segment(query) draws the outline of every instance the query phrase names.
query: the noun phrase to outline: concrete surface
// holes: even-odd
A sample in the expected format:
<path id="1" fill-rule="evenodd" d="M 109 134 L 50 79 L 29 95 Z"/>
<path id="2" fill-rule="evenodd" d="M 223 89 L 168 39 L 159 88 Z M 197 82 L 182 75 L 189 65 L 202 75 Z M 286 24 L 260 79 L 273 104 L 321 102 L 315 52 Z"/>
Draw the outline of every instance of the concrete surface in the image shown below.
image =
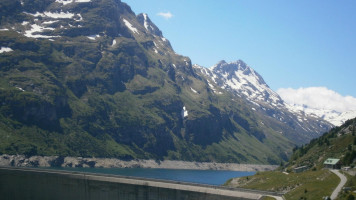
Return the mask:
<path id="1" fill-rule="evenodd" d="M 339 184 L 335 189 L 330 197 L 332 200 L 336 199 L 339 193 L 342 189 L 346 183 L 347 182 L 347 178 L 337 170 L 329 170 L 338 176 L 341 180 Z"/>
<path id="2" fill-rule="evenodd" d="M 136 178 L 120 176 L 97 174 L 38 169 L 18 168 L 0 168 L 0 199 L 7 200 L 39 199 L 78 200 L 98 199 L 103 200 L 107 199 L 134 200 L 171 200 L 188 200 L 192 199 L 201 200 L 235 200 L 260 199 L 265 195 L 276 196 L 275 193 L 239 189 L 239 190 L 213 186 L 178 182 L 149 179 Z"/>

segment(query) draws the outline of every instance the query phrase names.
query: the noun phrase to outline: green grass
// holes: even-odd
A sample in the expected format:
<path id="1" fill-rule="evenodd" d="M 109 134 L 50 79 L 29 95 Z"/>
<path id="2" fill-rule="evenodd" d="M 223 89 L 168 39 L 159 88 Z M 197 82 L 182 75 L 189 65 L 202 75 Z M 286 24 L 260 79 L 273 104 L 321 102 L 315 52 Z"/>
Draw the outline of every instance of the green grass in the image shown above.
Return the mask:
<path id="1" fill-rule="evenodd" d="M 266 196 L 267 197 L 263 197 L 262 200 L 276 200 L 276 199 L 272 197 Z"/>
<path id="2" fill-rule="evenodd" d="M 337 185 L 340 181 L 338 177 L 334 174 L 327 170 L 320 170 L 316 171 L 308 171 L 301 173 L 295 173 L 285 174 L 281 172 L 274 171 L 270 172 L 260 172 L 253 176 L 240 178 L 237 183 L 233 180 L 230 180 L 225 184 L 231 186 L 236 186 L 251 189 L 264 190 L 271 191 L 284 192 L 288 192 L 284 195 L 287 200 L 297 200 L 303 197 L 307 199 L 321 199 L 325 196 L 330 196 L 332 192 Z"/>

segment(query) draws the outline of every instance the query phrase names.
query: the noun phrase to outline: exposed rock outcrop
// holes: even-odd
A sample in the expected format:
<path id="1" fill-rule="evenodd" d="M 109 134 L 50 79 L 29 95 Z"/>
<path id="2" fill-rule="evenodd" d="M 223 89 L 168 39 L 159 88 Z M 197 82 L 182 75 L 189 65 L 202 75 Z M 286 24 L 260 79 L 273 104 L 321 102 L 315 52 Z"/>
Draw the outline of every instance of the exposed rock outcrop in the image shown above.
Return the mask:
<path id="1" fill-rule="evenodd" d="M 244 164 L 226 163 L 204 162 L 194 162 L 180 161 L 166 160 L 162 161 L 148 160 L 135 160 L 125 161 L 117 159 L 111 158 L 93 158 L 71 157 L 49 156 L 37 156 L 27 157 L 23 155 L 0 155 L 0 166 L 27 167 L 59 167 L 82 168 L 150 168 L 173 169 L 184 169 L 207 170 L 220 170 L 243 171 L 266 171 L 273 170 L 278 167 L 275 165 L 262 165 Z"/>

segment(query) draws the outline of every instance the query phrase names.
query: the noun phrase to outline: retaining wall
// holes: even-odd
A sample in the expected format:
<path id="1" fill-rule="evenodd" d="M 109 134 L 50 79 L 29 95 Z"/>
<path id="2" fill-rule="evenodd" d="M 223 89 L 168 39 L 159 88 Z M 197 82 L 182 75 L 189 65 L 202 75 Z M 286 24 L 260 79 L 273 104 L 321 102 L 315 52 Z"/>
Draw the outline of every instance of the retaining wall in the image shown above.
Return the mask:
<path id="1" fill-rule="evenodd" d="M 217 187 L 205 187 L 201 185 L 180 184 L 176 182 L 151 180 L 107 175 L 58 171 L 35 169 L 7 168 L 0 168 L 0 199 L 5 200 L 71 200 L 233 200 L 256 199 L 260 199 L 263 195 L 239 191 L 227 190 Z"/>

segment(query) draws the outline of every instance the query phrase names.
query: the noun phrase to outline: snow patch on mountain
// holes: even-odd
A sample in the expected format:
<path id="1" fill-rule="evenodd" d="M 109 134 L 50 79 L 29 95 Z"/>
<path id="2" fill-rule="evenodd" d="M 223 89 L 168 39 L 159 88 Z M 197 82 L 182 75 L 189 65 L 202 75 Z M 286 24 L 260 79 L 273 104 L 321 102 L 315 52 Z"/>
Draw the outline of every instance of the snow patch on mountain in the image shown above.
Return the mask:
<path id="1" fill-rule="evenodd" d="M 185 106 L 183 106 L 181 113 L 183 119 L 187 117 L 188 117 L 188 112 Z"/>
<path id="2" fill-rule="evenodd" d="M 73 19 L 78 22 L 83 21 L 83 18 L 81 14 L 79 13 L 76 15 L 80 18 L 78 19 Z"/>
<path id="3" fill-rule="evenodd" d="M 151 25 L 152 23 L 150 22 L 148 17 L 146 13 L 141 14 L 143 15 L 144 19 L 144 26 L 146 30 L 150 32 L 154 32 L 155 30 L 155 28 Z"/>
<path id="4" fill-rule="evenodd" d="M 64 5 L 66 5 L 72 3 L 82 3 L 91 2 L 91 0 L 57 0 L 54 2 L 60 3 Z"/>
<path id="5" fill-rule="evenodd" d="M 0 49 L 0 53 L 10 52 L 13 51 L 11 48 L 7 47 L 1 47 Z"/>
<path id="6" fill-rule="evenodd" d="M 23 35 L 27 37 L 33 38 L 52 39 L 60 37 L 60 35 L 53 35 L 52 31 L 62 29 L 66 29 L 70 28 L 75 27 L 81 27 L 81 25 L 77 23 L 83 21 L 83 18 L 80 13 L 73 13 L 68 11 L 64 11 L 62 9 L 54 12 L 52 11 L 37 12 L 35 13 L 23 12 L 24 14 L 29 15 L 35 18 L 33 21 L 24 21 L 19 24 L 23 27 L 18 26 L 11 28 L 14 30 Z M 60 26 L 56 26 L 55 23 L 61 23 L 62 20 L 69 20 L 76 23 L 75 26 L 70 23 L 72 22 L 66 22 L 67 25 L 61 24 Z"/>
<path id="7" fill-rule="evenodd" d="M 112 45 L 110 46 L 115 46 L 117 42 L 116 43 L 116 39 L 115 39 L 112 41 Z"/>
<path id="8" fill-rule="evenodd" d="M 47 25 L 52 24 L 58 22 L 59 22 L 59 20 L 56 20 L 52 21 L 46 21 L 41 24 Z M 26 22 L 22 22 L 24 23 L 21 25 L 25 25 L 27 24 L 23 24 Z"/>
<path id="9" fill-rule="evenodd" d="M 75 0 L 76 3 L 84 3 L 91 2 L 91 0 Z"/>
<path id="10" fill-rule="evenodd" d="M 34 14 L 30 13 L 26 13 L 25 11 L 25 14 L 31 15 L 35 17 L 46 17 L 58 19 L 65 19 L 65 18 L 69 19 L 75 16 L 75 14 L 73 13 L 67 12 L 69 11 L 65 12 L 61 11 L 62 12 L 42 12 L 44 13 L 37 12 Z"/>
<path id="11" fill-rule="evenodd" d="M 166 42 L 163 38 L 162 32 L 159 29 L 151 20 L 146 13 L 142 13 L 136 16 L 138 21 L 143 27 L 146 32 L 146 33 L 151 34 L 155 36 L 157 36 L 164 42 Z"/>
<path id="12" fill-rule="evenodd" d="M 95 40 L 101 36 L 97 34 L 98 35 L 92 35 L 86 37 L 91 40 Z"/>
<path id="13" fill-rule="evenodd" d="M 17 89 L 23 92 L 25 92 L 25 90 L 20 87 L 16 87 Z"/>
<path id="14" fill-rule="evenodd" d="M 59 37 L 57 36 L 52 36 L 37 34 L 45 31 L 51 31 L 55 29 L 53 28 L 41 26 L 37 24 L 32 24 L 31 27 L 31 29 L 26 31 L 24 35 L 27 37 L 36 38 L 50 38 Z"/>
<path id="15" fill-rule="evenodd" d="M 133 33 L 135 33 L 139 34 L 138 30 L 136 30 L 138 29 L 134 27 L 128 20 L 124 19 L 123 20 L 124 24 L 125 22 L 126 27 L 130 29 Z"/>
<path id="16" fill-rule="evenodd" d="M 194 89 L 191 87 L 191 89 L 190 87 L 191 91 L 197 94 L 199 93 Z"/>

